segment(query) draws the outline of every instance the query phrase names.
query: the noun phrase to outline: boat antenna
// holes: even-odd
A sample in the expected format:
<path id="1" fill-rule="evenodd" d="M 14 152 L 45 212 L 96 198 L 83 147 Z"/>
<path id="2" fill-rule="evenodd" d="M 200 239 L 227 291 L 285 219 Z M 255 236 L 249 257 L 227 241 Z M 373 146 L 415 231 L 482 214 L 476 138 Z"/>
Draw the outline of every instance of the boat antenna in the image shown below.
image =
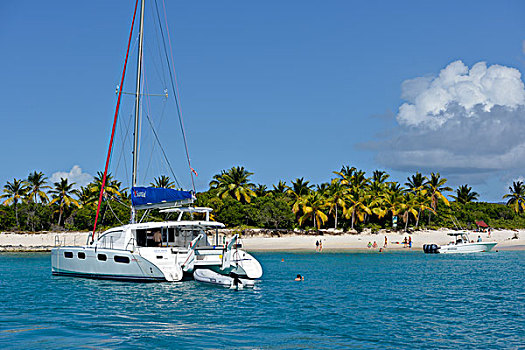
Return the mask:
<path id="1" fill-rule="evenodd" d="M 132 192 L 137 184 L 138 156 L 139 123 L 140 105 L 140 96 L 142 77 L 143 40 L 144 24 L 144 15 L 145 5 L 144 7 L 145 0 L 141 0 L 141 11 L 139 33 L 139 40 L 137 64 L 137 75 L 135 99 L 135 108 L 134 131 L 133 157 L 132 178 Z M 135 223 L 136 211 L 132 204 L 131 209 L 131 223 Z"/>
<path id="2" fill-rule="evenodd" d="M 130 47 L 134 26 L 138 3 L 138 0 L 136 2 L 133 17 L 129 36 L 126 54 L 119 90 L 112 130 L 108 151 L 102 183 L 101 189 L 100 191 L 97 209 L 93 230 L 91 238 L 91 243 L 93 243 L 102 200 L 104 189 L 105 184 L 107 176 L 107 172 L 111 156 L 113 143 L 117 120 L 118 119 L 119 109 L 121 98 L 126 69 L 129 53 Z"/>

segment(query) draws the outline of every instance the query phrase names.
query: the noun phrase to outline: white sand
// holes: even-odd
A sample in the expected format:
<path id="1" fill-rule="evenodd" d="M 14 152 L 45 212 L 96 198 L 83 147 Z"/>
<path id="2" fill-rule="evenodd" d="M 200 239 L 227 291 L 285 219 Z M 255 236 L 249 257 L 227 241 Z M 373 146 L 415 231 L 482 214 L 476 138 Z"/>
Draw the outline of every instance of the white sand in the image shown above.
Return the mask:
<path id="1" fill-rule="evenodd" d="M 323 245 L 323 250 L 343 250 L 366 249 L 369 242 L 373 243 L 377 242 L 378 248 L 383 247 L 386 235 L 388 241 L 387 245 L 387 249 L 402 249 L 409 250 L 402 243 L 405 237 L 412 237 L 412 249 L 422 249 L 423 244 L 434 243 L 440 245 L 448 243 L 453 239 L 446 234 L 452 230 L 446 230 L 424 231 L 418 231 L 410 234 L 404 233 L 355 234 L 329 235 L 286 235 L 278 238 L 262 237 L 248 237 L 243 239 L 243 245 L 247 250 L 258 251 L 301 250 L 315 250 L 317 240 L 321 240 Z M 525 230 L 521 230 L 517 232 L 510 230 L 500 230 L 491 232 L 491 237 L 486 233 L 478 233 L 474 232 L 469 234 L 470 239 L 477 240 L 479 234 L 483 241 L 495 241 L 499 244 L 494 248 L 495 250 L 502 249 L 525 250 Z M 520 239 L 510 239 L 518 232 Z"/>
<path id="2" fill-rule="evenodd" d="M 286 234 L 279 237 L 269 237 L 261 236 L 245 237 L 242 241 L 245 249 L 252 251 L 275 251 L 292 250 L 315 251 L 315 242 L 321 239 L 325 251 L 367 249 L 367 243 L 377 241 L 378 247 L 383 247 L 385 236 L 388 240 L 387 250 L 398 249 L 407 250 L 402 243 L 404 238 L 410 236 L 405 233 L 381 233 L 377 234 L 305 235 Z M 0 251 L 47 251 L 57 244 L 64 245 L 82 245 L 86 244 L 89 232 L 75 232 L 57 233 L 53 232 L 39 233 L 4 233 L 0 234 Z M 510 230 L 498 230 L 493 232 L 490 238 L 484 233 L 471 233 L 470 238 L 476 240 L 479 234 L 484 241 L 495 241 L 499 243 L 494 250 L 525 250 L 525 230 L 514 231 Z M 451 239 L 446 233 L 452 231 L 444 229 L 432 231 L 418 231 L 410 234 L 413 244 L 413 249 L 421 249 L 423 244 L 434 243 L 440 245 L 448 243 Z M 517 232 L 520 239 L 511 239 Z"/>
<path id="3" fill-rule="evenodd" d="M 0 235 L 0 251 L 47 251 L 56 245 L 71 245 L 73 246 L 86 244 L 88 236 L 88 232 L 70 232 L 58 233 L 54 232 L 34 233 L 8 233 L 2 232 Z"/>

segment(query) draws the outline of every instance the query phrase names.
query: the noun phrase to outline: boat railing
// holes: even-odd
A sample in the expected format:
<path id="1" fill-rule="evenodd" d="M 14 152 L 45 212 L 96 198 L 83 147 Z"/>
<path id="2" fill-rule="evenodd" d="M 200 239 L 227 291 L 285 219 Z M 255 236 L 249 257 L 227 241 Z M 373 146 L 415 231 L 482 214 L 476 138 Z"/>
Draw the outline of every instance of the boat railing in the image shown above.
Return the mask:
<path id="1" fill-rule="evenodd" d="M 55 235 L 54 238 L 54 245 L 55 247 L 66 246 L 66 236 L 60 237 L 59 235 Z M 73 236 L 73 246 L 76 246 L 76 236 Z"/>
<path id="2" fill-rule="evenodd" d="M 136 239 L 133 237 L 132 236 L 126 245 L 124 250 L 128 250 L 129 245 L 131 244 L 131 248 L 133 248 L 130 250 L 134 251 L 136 246 Z"/>
<path id="3" fill-rule="evenodd" d="M 113 237 L 111 236 L 110 235 L 108 240 L 108 236 L 104 236 L 99 240 L 100 242 L 99 248 L 109 249 L 113 249 Z"/>

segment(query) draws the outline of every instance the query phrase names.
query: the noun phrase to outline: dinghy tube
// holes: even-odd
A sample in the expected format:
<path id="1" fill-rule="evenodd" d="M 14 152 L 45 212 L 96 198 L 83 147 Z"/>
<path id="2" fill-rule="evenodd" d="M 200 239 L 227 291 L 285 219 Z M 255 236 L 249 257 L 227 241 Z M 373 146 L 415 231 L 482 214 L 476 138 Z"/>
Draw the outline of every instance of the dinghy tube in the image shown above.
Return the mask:
<path id="1" fill-rule="evenodd" d="M 244 278 L 240 278 L 236 273 L 230 273 L 230 275 L 223 275 L 208 269 L 196 269 L 193 274 L 195 280 L 202 283 L 217 285 L 229 288 L 241 289 L 244 288 L 253 288 L 255 284 L 254 280 Z"/>

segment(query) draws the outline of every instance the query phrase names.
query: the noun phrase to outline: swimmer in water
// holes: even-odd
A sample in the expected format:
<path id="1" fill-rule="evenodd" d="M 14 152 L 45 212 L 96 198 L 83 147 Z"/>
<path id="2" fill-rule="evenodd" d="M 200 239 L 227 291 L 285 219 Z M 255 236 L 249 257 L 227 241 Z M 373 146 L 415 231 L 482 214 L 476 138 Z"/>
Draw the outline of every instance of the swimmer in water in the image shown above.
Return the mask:
<path id="1" fill-rule="evenodd" d="M 296 276 L 295 281 L 304 281 L 304 277 L 299 274 L 297 274 L 297 278 Z"/>

